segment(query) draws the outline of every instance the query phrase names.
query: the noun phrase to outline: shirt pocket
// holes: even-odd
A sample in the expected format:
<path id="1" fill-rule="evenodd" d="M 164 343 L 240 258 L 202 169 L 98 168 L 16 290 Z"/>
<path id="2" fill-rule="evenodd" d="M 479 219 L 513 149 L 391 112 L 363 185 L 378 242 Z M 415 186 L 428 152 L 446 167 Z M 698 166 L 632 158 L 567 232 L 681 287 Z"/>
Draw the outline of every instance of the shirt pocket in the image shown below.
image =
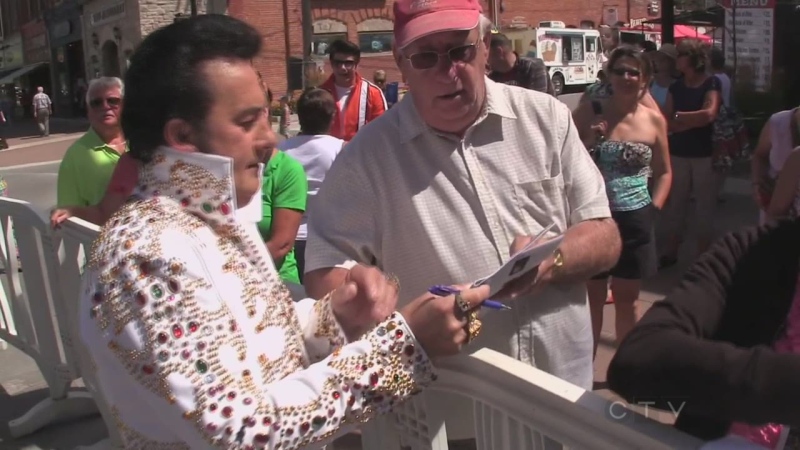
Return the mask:
<path id="1" fill-rule="evenodd" d="M 552 223 L 557 224 L 552 231 L 557 232 L 564 230 L 565 190 L 563 176 L 560 174 L 555 177 L 537 180 L 518 182 L 514 184 L 514 193 L 517 209 L 526 228 L 527 234 L 534 235 Z"/>

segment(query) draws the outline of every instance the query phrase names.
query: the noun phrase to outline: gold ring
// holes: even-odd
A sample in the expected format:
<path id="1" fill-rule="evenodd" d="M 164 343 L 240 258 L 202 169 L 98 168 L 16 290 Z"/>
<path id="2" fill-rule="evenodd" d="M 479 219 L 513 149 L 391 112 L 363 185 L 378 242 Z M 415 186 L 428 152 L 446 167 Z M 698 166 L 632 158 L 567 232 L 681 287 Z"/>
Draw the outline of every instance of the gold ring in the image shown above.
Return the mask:
<path id="1" fill-rule="evenodd" d="M 395 275 L 391 273 L 385 273 L 384 275 L 387 281 L 394 286 L 397 292 L 399 293 L 400 289 L 400 282 L 399 278 Z"/>
<path id="2" fill-rule="evenodd" d="M 478 316 L 477 311 L 473 310 L 468 314 L 467 325 L 467 332 L 468 336 L 467 339 L 467 343 L 469 343 L 480 335 L 482 328 L 482 323 Z"/>
<path id="3" fill-rule="evenodd" d="M 459 309 L 462 313 L 468 316 L 470 312 L 472 309 L 471 305 L 466 301 L 463 298 L 460 292 L 455 294 L 455 302 Z"/>

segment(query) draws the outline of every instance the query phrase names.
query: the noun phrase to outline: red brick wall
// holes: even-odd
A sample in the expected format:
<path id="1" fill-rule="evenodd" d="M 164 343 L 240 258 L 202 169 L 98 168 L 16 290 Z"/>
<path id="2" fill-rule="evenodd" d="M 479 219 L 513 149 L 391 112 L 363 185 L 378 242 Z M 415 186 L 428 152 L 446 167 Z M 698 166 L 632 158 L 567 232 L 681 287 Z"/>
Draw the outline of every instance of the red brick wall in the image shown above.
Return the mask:
<path id="1" fill-rule="evenodd" d="M 264 77 L 269 88 L 278 96 L 287 91 L 287 58 L 292 57 L 302 58 L 302 29 L 300 0 L 230 0 L 228 6 L 229 15 L 244 20 L 260 31 L 264 37 L 263 52 L 253 63 Z M 288 18 L 288 27 L 284 26 L 285 21 L 284 13 L 286 9 Z M 289 54 L 287 55 L 286 47 L 287 33 L 289 44 Z"/>

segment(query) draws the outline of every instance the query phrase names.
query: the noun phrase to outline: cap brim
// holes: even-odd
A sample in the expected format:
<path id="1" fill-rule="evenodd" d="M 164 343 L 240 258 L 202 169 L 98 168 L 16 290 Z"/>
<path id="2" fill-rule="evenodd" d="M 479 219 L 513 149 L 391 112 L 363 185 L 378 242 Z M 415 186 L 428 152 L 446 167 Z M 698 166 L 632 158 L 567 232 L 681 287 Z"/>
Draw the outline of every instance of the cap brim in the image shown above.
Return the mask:
<path id="1" fill-rule="evenodd" d="M 474 28 L 478 25 L 480 18 L 480 12 L 473 10 L 448 10 L 429 13 L 413 19 L 406 24 L 400 32 L 395 31 L 395 48 L 403 48 L 418 39 L 428 35 L 442 32 L 470 30 Z"/>

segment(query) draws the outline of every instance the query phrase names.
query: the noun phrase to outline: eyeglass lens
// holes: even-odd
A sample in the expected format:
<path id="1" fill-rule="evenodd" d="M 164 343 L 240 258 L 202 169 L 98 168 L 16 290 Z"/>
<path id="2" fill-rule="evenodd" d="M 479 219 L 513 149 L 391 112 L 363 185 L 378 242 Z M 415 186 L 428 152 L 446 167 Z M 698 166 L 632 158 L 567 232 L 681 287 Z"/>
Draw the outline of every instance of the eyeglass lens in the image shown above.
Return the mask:
<path id="1" fill-rule="evenodd" d="M 472 61 L 476 54 L 476 48 L 475 44 L 470 44 L 462 46 L 455 47 L 442 54 L 432 51 L 416 53 L 409 57 L 412 67 L 418 70 L 423 70 L 435 67 L 438 63 L 441 56 L 447 56 L 450 61 L 454 63 L 466 63 Z"/>

